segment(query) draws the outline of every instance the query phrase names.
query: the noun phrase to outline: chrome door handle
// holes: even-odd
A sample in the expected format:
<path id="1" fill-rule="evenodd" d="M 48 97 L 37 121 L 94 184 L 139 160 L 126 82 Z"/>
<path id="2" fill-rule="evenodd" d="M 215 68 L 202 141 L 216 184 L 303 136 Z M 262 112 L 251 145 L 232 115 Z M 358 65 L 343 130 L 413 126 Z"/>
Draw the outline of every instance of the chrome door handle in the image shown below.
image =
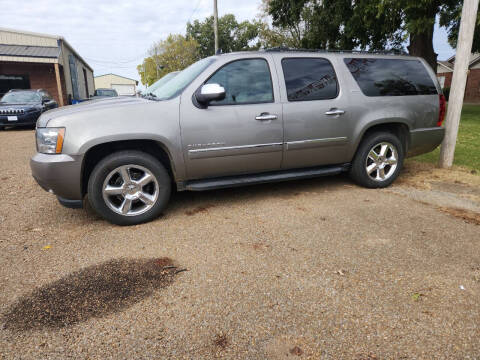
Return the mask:
<path id="1" fill-rule="evenodd" d="M 276 120 L 278 118 L 277 115 L 266 113 L 261 113 L 261 114 L 255 117 L 255 119 L 261 121 Z"/>
<path id="2" fill-rule="evenodd" d="M 346 112 L 344 110 L 336 109 L 330 109 L 329 111 L 325 112 L 325 115 L 333 116 L 338 115 L 342 115 Z"/>

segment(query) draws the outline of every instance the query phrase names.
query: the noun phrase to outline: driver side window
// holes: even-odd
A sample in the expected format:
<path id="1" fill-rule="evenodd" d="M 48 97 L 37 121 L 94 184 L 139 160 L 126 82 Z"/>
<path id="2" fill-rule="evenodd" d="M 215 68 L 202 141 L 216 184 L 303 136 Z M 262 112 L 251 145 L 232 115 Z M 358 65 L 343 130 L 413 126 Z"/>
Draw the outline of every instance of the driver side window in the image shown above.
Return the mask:
<path id="1" fill-rule="evenodd" d="M 216 83 L 224 87 L 226 95 L 224 100 L 219 101 L 212 101 L 210 105 L 231 105 L 273 102 L 273 90 L 269 67 L 266 59 L 245 59 L 231 62 L 219 69 L 205 84 Z"/>

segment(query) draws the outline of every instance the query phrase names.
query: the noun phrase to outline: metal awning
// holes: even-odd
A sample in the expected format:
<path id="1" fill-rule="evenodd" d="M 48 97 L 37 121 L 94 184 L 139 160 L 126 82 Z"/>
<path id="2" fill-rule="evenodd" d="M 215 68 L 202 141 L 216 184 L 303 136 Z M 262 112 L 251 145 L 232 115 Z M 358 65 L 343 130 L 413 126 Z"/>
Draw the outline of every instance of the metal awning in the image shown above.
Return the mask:
<path id="1" fill-rule="evenodd" d="M 48 58 L 57 59 L 60 54 L 60 47 L 29 46 L 23 45 L 14 45 L 0 44 L 0 56 L 16 56 L 21 57 L 44 58 Z"/>

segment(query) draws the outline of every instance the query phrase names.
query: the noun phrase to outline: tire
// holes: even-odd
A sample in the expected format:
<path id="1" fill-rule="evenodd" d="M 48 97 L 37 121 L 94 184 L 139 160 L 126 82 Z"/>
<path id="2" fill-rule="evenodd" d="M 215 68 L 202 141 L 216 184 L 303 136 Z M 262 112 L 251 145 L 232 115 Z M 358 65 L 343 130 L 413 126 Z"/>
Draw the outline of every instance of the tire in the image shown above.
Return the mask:
<path id="1" fill-rule="evenodd" d="M 362 141 L 357 150 L 349 172 L 351 178 L 359 185 L 369 188 L 382 188 L 387 187 L 392 184 L 399 174 L 403 165 L 404 155 L 404 147 L 397 136 L 388 132 L 374 132 L 366 136 Z"/>
<path id="2" fill-rule="evenodd" d="M 88 198 L 93 209 L 101 216 L 110 222 L 119 225 L 133 225 L 147 222 L 157 218 L 166 207 L 171 193 L 171 179 L 166 169 L 157 159 L 150 155 L 139 151 L 128 150 L 114 153 L 104 158 L 96 165 L 91 174 L 88 183 Z"/>

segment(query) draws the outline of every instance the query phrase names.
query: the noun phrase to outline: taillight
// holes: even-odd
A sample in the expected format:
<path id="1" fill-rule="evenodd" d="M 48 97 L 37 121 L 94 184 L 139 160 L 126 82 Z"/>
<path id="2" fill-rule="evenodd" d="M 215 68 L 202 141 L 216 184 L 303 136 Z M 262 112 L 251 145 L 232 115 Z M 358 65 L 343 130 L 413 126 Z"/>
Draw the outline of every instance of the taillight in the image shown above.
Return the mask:
<path id="1" fill-rule="evenodd" d="M 446 109 L 446 99 L 444 95 L 440 93 L 439 98 L 439 115 L 437 123 L 437 126 L 442 126 L 445 117 Z"/>

